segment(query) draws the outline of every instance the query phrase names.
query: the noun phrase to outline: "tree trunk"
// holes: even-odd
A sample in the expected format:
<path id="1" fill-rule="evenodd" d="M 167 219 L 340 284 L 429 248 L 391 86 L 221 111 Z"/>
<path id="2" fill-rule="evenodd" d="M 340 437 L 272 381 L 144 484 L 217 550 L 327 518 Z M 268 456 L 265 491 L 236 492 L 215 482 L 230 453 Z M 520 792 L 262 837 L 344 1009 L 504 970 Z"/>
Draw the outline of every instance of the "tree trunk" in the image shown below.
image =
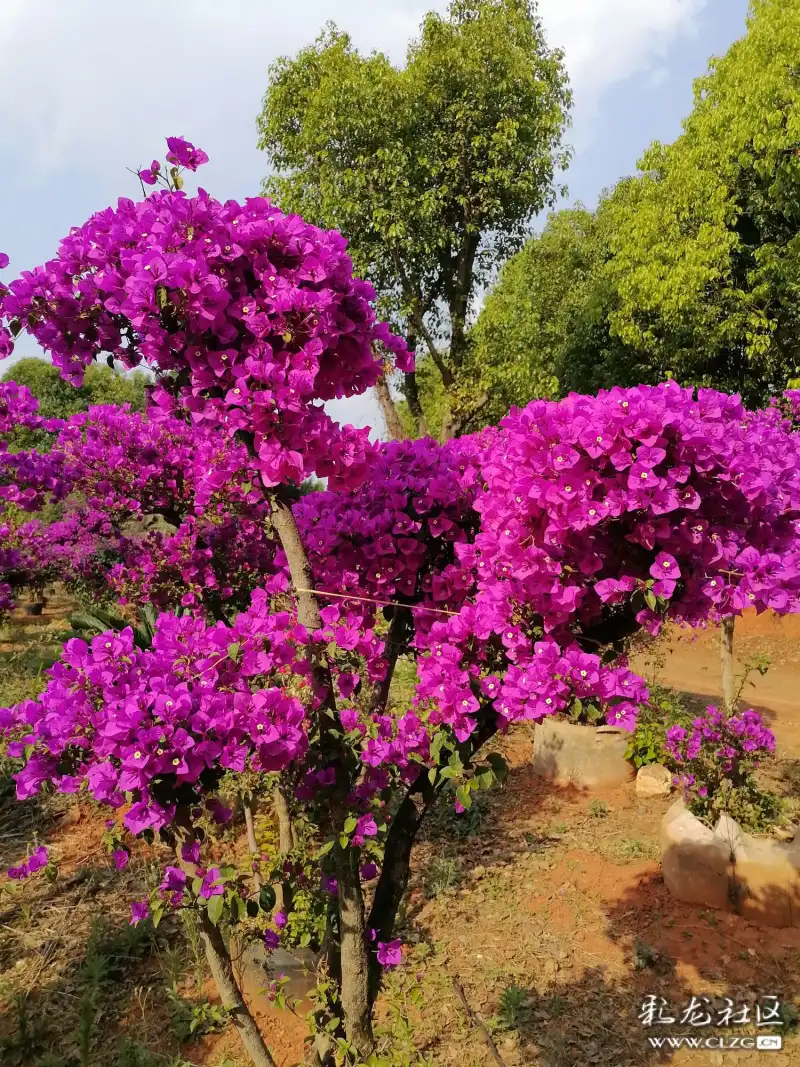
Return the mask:
<path id="1" fill-rule="evenodd" d="M 340 995 L 347 1039 L 356 1046 L 360 1060 L 366 1058 L 374 1049 L 369 992 L 369 965 L 364 904 L 359 871 L 351 868 L 349 850 L 339 853 L 337 868 L 340 933 L 340 962 L 341 974 Z"/>
<path id="2" fill-rule="evenodd" d="M 724 706 L 727 715 L 732 715 L 735 709 L 736 696 L 733 653 L 735 618 L 731 616 L 723 619 L 721 623 L 720 636 L 721 665 L 722 669 L 722 689 Z"/>
<path id="3" fill-rule="evenodd" d="M 388 385 L 385 374 L 382 374 L 375 386 L 375 390 L 383 415 L 389 437 L 394 440 L 402 440 L 406 438 L 403 426 Z"/>
<path id="4" fill-rule="evenodd" d="M 413 630 L 413 622 L 410 610 L 404 607 L 395 607 L 393 616 L 385 642 L 384 658 L 387 662 L 387 667 L 384 678 L 375 688 L 370 703 L 370 714 L 383 714 L 387 704 L 393 676 L 400 653 L 406 649 Z"/>
<path id="5" fill-rule="evenodd" d="M 289 501 L 277 494 L 272 501 L 272 517 L 274 526 L 286 555 L 291 578 L 297 596 L 298 606 L 298 621 L 312 633 L 321 627 L 320 609 L 313 591 L 313 582 L 309 563 Z"/>
<path id="6" fill-rule="evenodd" d="M 273 791 L 273 802 L 278 822 L 279 838 L 279 850 L 281 854 L 286 855 L 291 852 L 295 845 L 295 840 L 289 804 L 285 793 L 281 785 L 276 785 Z M 278 910 L 290 911 L 292 906 L 292 893 L 291 882 L 285 878 L 279 887 Z"/>
<path id="7" fill-rule="evenodd" d="M 454 419 L 448 403 L 448 405 L 443 416 L 440 431 L 439 440 L 440 444 L 446 444 L 454 435 Z"/>
<path id="8" fill-rule="evenodd" d="M 243 805 L 246 827 L 248 846 L 251 855 L 257 862 L 260 856 L 255 830 L 253 814 L 252 808 L 250 803 L 246 801 Z M 261 880 L 259 872 L 257 870 L 253 872 L 253 880 L 256 893 L 260 892 L 261 884 Z"/>
<path id="9" fill-rule="evenodd" d="M 408 882 L 412 849 L 425 815 L 439 793 L 424 775 L 425 781 L 419 783 L 419 788 L 412 787 L 392 820 L 385 844 L 383 863 L 369 918 L 369 926 L 376 930 L 378 940 L 386 941 L 392 938 L 396 916 Z M 369 991 L 370 1003 L 374 1003 L 380 988 L 382 968 L 373 954 L 369 960 Z"/>
<path id="10" fill-rule="evenodd" d="M 418 437 L 426 437 L 429 432 L 427 421 L 420 401 L 417 380 L 415 372 L 407 372 L 404 376 L 404 393 L 408 404 L 409 412 L 414 420 L 417 430 Z"/>
<path id="11" fill-rule="evenodd" d="M 244 1000 L 235 978 L 230 957 L 226 949 L 220 930 L 212 924 L 205 909 L 199 912 L 200 924 L 200 937 L 203 942 L 208 963 L 223 1005 L 230 1013 L 237 1031 L 254 1067 L 277 1067 L 253 1018 Z"/>
<path id="12" fill-rule="evenodd" d="M 310 565 L 290 504 L 279 491 L 272 499 L 272 521 L 286 555 L 291 579 L 296 594 L 298 609 L 297 613 L 298 621 L 312 636 L 322 625 L 319 606 L 314 590 Z M 317 647 L 312 658 L 312 679 L 323 709 L 330 711 L 338 721 L 334 688 L 325 650 Z M 320 718 L 320 735 L 326 734 L 328 720 L 323 712 Z"/>

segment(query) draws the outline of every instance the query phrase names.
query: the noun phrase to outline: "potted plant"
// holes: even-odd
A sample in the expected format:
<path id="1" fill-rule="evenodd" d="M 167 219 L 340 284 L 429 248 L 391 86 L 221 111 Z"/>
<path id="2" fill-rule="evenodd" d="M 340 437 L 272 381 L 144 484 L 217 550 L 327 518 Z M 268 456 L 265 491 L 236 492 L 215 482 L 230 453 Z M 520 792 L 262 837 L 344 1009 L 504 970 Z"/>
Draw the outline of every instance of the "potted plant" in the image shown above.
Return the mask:
<path id="1" fill-rule="evenodd" d="M 669 808 L 661 824 L 662 867 L 665 884 L 672 894 L 685 901 L 722 909 L 731 908 L 752 919 L 774 926 L 800 925 L 800 841 L 784 842 L 765 835 L 780 823 L 784 808 L 780 797 L 760 787 L 754 774 L 760 762 L 774 752 L 776 739 L 757 712 L 750 710 L 731 716 L 712 705 L 689 726 L 675 724 L 666 731 L 665 749 L 674 772 L 674 783 L 682 788 L 683 797 Z"/>
<path id="2" fill-rule="evenodd" d="M 632 780 L 635 775 L 635 767 L 626 755 L 629 743 L 631 724 L 625 721 L 604 722 L 604 715 L 595 703 L 576 700 L 571 705 L 567 714 L 545 716 L 535 725 L 533 766 L 536 773 L 558 785 L 592 789 L 613 788 Z"/>

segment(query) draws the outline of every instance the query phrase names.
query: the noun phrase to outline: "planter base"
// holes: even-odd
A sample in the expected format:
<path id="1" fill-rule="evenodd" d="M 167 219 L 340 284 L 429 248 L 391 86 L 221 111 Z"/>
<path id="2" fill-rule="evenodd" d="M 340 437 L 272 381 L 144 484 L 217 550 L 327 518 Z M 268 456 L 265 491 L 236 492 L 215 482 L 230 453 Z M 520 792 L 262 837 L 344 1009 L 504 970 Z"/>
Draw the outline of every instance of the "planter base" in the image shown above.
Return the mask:
<path id="1" fill-rule="evenodd" d="M 315 970 L 317 959 L 311 949 L 296 949 L 291 953 L 279 948 L 268 953 L 262 944 L 256 943 L 245 947 L 239 966 L 242 985 L 249 1002 L 259 1010 L 271 1010 L 273 1006 L 265 992 L 270 982 L 284 976 L 289 979 L 284 991 L 291 997 L 304 1001 L 316 985 L 317 979 Z"/>
<path id="2" fill-rule="evenodd" d="M 660 832 L 664 881 L 672 895 L 689 903 L 735 912 L 750 920 L 772 927 L 800 926 L 800 841 L 784 842 L 769 838 L 756 838 L 746 833 L 731 817 L 723 816 L 713 831 L 693 815 L 679 799 L 664 815 Z"/>
<path id="3" fill-rule="evenodd" d="M 595 727 L 570 723 L 551 718 L 537 723 L 535 729 L 533 766 L 535 773 L 561 786 L 572 785 L 581 788 L 615 788 L 632 780 L 635 775 L 635 767 L 624 757 L 630 735 L 616 727 L 608 726 Z"/>

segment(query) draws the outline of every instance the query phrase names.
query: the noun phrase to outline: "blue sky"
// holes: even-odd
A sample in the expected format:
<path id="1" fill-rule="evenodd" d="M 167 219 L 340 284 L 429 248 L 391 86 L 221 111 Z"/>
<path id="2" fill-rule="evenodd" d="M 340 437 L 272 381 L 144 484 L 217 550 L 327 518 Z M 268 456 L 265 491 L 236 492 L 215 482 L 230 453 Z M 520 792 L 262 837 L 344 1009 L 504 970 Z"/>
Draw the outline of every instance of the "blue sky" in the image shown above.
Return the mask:
<path id="1" fill-rule="evenodd" d="M 447 8 L 444 0 L 131 0 L 3 0 L 0 9 L 0 248 L 12 258 L 5 279 L 48 258 L 67 230 L 121 195 L 137 196 L 138 182 L 128 171 L 163 155 L 165 135 L 184 135 L 209 153 L 212 162 L 201 171 L 203 185 L 222 199 L 256 194 L 265 170 L 265 159 L 256 149 L 255 123 L 270 61 L 311 41 L 328 18 L 350 32 L 359 48 L 385 50 L 399 63 L 426 10 Z M 744 31 L 748 0 L 540 0 L 539 8 L 550 43 L 564 47 L 576 99 L 569 139 L 576 152 L 567 179 L 571 198 L 592 205 L 603 188 L 635 170 L 637 160 L 650 140 L 674 140 L 692 101 L 692 80 L 705 71 L 709 56 L 724 52 Z M 336 411 L 349 421 L 380 426 L 380 414 L 370 397 L 345 402 Z"/>

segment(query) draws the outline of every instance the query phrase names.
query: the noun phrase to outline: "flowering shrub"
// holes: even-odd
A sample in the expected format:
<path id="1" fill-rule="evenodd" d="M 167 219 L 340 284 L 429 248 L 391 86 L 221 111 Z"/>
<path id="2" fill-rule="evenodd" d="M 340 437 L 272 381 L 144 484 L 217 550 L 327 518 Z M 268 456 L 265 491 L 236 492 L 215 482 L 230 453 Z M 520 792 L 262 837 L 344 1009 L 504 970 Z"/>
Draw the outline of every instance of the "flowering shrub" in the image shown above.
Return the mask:
<path id="1" fill-rule="evenodd" d="M 115 866 L 125 865 L 132 837 L 161 838 L 175 854 L 149 898 L 132 904 L 132 922 L 179 907 L 196 909 L 209 960 L 254 1063 L 272 1063 L 254 1022 L 236 992 L 220 923 L 259 933 L 268 949 L 309 933 L 324 914 L 330 971 L 314 1014 L 320 1058 L 331 1060 L 330 1034 L 366 1055 L 373 1047 L 371 1014 L 383 971 L 403 958 L 395 924 L 420 823 L 442 792 L 453 791 L 458 812 L 506 775 L 500 756 L 481 757 L 483 743 L 515 721 L 562 713 L 632 729 L 648 689 L 625 661 L 626 640 L 644 626 L 654 633 L 668 616 L 694 625 L 752 606 L 792 612 L 800 607 L 800 466 L 793 426 L 778 408 L 748 414 L 736 398 L 668 385 L 533 403 L 475 438 L 370 445 L 366 432 L 336 426 L 320 405 L 330 397 L 358 394 L 377 380 L 384 346 L 406 367 L 405 347 L 374 319 L 371 287 L 353 277 L 344 242 L 255 197 L 241 205 L 183 193 L 180 166 L 195 170 L 206 154 L 175 138 L 166 169 L 154 163 L 140 174 L 145 186 L 162 186 L 138 203 L 123 199 L 69 234 L 55 259 L 0 291 L 6 334 L 29 329 L 69 379 L 77 382 L 89 361 L 111 354 L 129 366 L 148 363 L 157 378 L 145 416 L 97 407 L 59 427 L 51 450 L 8 461 L 0 485 L 27 511 L 53 500 L 79 501 L 88 530 L 95 520 L 109 550 L 100 569 L 126 611 L 146 601 L 161 609 L 146 640 L 125 625 L 67 644 L 40 697 L 0 711 L 22 798 L 47 785 L 68 793 L 84 790 L 117 813 L 106 842 Z M 239 776 L 244 794 L 271 795 L 282 829 L 277 861 L 223 862 L 211 843 L 232 816 L 222 782 Z M 393 706 L 388 696 L 399 656 L 414 657 L 419 675 L 412 696 Z M 79 538 L 73 510 L 64 530 L 31 528 L 31 543 Z M 298 485 L 311 472 L 328 478 L 327 490 L 300 497 Z M 273 913 L 275 894 L 260 876 L 281 876 L 283 907 Z M 12 396 L 21 418 L 36 418 L 25 397 Z M 305 829 L 300 847 L 291 829 L 300 814 Z M 7 563 L 21 566 L 21 546 L 14 544 Z M 162 526 L 132 531 L 154 514 Z M 291 904 L 294 888 L 303 890 L 302 912 Z"/>
<path id="2" fill-rule="evenodd" d="M 367 432 L 336 426 L 319 402 L 358 393 L 375 384 L 383 367 L 375 347 L 384 345 L 403 370 L 414 365 L 405 345 L 374 319 L 372 286 L 354 278 L 344 239 L 337 233 L 318 230 L 259 197 L 221 203 L 202 191 L 190 198 L 173 184 L 137 202 L 122 198 L 116 207 L 98 213 L 62 241 L 56 258 L 11 283 L 0 298 L 0 308 L 7 322 L 6 337 L 26 327 L 68 379 L 80 385 L 85 367 L 102 352 L 131 367 L 146 363 L 163 377 L 152 398 L 159 411 L 186 410 L 197 423 L 245 435 L 252 444 L 253 468 L 265 487 L 298 482 L 311 473 L 354 481 L 363 477 L 368 445 Z M 208 159 L 191 146 L 169 152 L 192 170 Z"/>
<path id="3" fill-rule="evenodd" d="M 705 716 L 696 717 L 689 728 L 677 723 L 667 729 L 665 748 L 676 772 L 674 783 L 682 787 L 685 800 L 691 811 L 710 826 L 715 826 L 720 814 L 727 813 L 739 822 L 745 829 L 760 830 L 774 823 L 780 814 L 781 806 L 778 798 L 759 789 L 752 775 L 761 760 L 775 752 L 775 738 L 758 713 L 750 709 L 728 718 L 720 707 L 708 706 Z"/>

